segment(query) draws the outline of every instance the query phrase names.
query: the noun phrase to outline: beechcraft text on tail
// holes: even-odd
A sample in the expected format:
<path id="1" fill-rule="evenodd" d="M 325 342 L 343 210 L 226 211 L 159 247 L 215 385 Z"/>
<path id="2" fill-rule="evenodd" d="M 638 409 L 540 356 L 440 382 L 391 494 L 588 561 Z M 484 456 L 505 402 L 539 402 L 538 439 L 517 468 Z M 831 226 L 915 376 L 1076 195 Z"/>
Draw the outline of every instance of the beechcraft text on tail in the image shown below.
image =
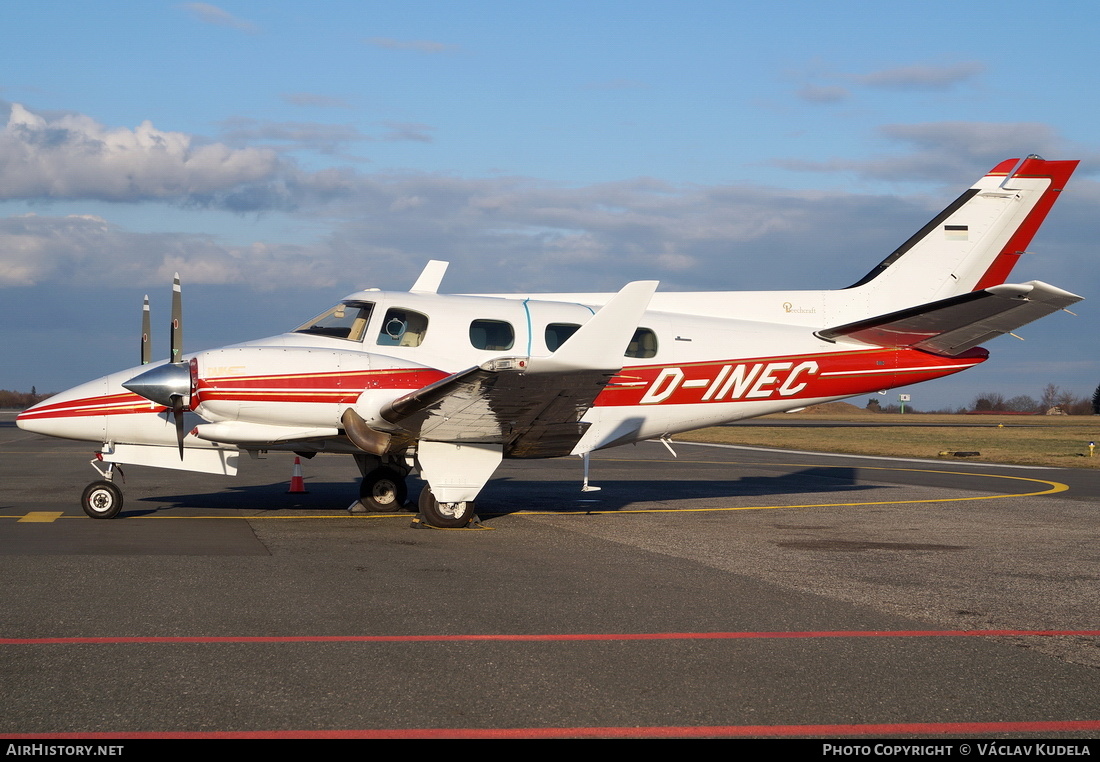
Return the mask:
<path id="1" fill-rule="evenodd" d="M 329 453 L 353 456 L 363 476 L 355 510 L 401 510 L 407 498 L 406 478 L 415 472 L 427 483 L 417 501 L 423 522 L 440 527 L 464 527 L 474 518 L 475 500 L 504 458 L 584 457 L 596 450 L 943 377 L 983 363 L 989 353 L 978 345 L 1078 301 L 1081 297 L 1039 281 L 1005 283 L 1078 163 L 1030 157 L 1002 162 L 848 289 L 813 291 L 668 293 L 649 280 L 629 283 L 616 293 L 453 295 L 438 293 L 448 264 L 431 260 L 408 292 L 360 291 L 294 330 L 270 338 L 194 353 L 183 351 L 179 279 L 174 286 L 170 359 L 150 363 L 147 302 L 140 365 L 78 386 L 22 412 L 17 424 L 28 431 L 97 443 L 97 479 L 83 493 L 83 509 L 96 519 L 117 516 L 124 498 L 113 478 L 119 463 L 234 475 L 242 455 L 283 450 L 305 456 Z"/>

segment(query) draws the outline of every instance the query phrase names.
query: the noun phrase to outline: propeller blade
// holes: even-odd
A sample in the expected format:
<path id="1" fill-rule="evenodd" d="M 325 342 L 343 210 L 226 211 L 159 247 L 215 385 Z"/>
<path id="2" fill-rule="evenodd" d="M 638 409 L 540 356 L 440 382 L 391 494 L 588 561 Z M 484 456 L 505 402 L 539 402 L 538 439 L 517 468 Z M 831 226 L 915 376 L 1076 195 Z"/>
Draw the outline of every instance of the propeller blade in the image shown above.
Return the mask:
<path id="1" fill-rule="evenodd" d="M 178 272 L 174 273 L 172 303 L 170 353 L 169 362 L 178 363 L 182 361 L 182 345 L 183 341 L 182 324 L 182 301 L 180 280 Z"/>
<path id="2" fill-rule="evenodd" d="M 142 332 L 140 352 L 141 365 L 149 364 L 151 360 L 151 352 L 150 335 L 151 331 L 149 298 L 146 294 L 144 298 L 142 324 Z"/>
<path id="3" fill-rule="evenodd" d="M 182 396 L 178 395 L 172 395 L 172 408 L 179 451 L 181 462 L 184 458 L 184 440 L 185 436 L 184 425 L 184 409 Z"/>

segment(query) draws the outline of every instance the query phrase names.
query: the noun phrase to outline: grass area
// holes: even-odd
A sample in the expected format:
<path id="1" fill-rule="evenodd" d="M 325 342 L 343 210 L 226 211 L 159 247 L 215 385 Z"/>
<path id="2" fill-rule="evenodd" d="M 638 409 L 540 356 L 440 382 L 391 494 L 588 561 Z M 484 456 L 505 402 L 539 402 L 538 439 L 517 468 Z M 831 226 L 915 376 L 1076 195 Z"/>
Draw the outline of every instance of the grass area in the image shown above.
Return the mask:
<path id="1" fill-rule="evenodd" d="M 702 429 L 675 436 L 678 440 L 734 444 L 788 449 L 902 457 L 941 458 L 948 460 L 1085 468 L 1100 468 L 1100 446 L 1090 459 L 1088 444 L 1093 441 L 1100 445 L 1100 416 L 1010 416 L 891 414 L 854 413 L 848 414 L 776 414 L 756 419 L 757 425 L 733 425 Z M 872 426 L 791 426 L 795 422 L 876 424 Z M 978 451 L 980 456 L 973 457 L 939 456 L 944 451 Z"/>

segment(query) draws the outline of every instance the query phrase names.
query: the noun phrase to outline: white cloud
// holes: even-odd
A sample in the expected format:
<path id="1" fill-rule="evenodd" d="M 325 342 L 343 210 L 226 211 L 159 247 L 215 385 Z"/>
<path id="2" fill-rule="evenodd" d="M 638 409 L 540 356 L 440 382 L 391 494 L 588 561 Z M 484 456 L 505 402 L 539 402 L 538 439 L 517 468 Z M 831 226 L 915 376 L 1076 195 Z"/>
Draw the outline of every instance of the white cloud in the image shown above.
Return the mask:
<path id="1" fill-rule="evenodd" d="M 297 92 L 293 93 L 283 93 L 280 96 L 284 101 L 292 105 L 307 107 L 334 108 L 350 108 L 350 104 L 345 99 L 315 93 L 305 92 Z"/>
<path id="2" fill-rule="evenodd" d="M 251 34 L 258 32 L 258 27 L 251 22 L 236 17 L 221 8 L 207 3 L 196 2 L 182 3 L 181 7 L 190 13 L 203 23 L 231 28 Z"/>
<path id="3" fill-rule="evenodd" d="M 946 91 L 977 77 L 985 71 L 986 67 L 983 63 L 975 61 L 941 64 L 914 64 L 895 67 L 864 74 L 843 74 L 815 60 L 806 72 L 795 74 L 800 79 L 823 80 L 832 84 L 806 83 L 796 91 L 796 96 L 802 101 L 818 104 L 830 104 L 848 100 L 854 97 L 851 86 L 898 91 Z"/>
<path id="4" fill-rule="evenodd" d="M 899 181 L 931 181 L 957 183 L 972 180 L 1004 159 L 1035 153 L 1050 158 L 1059 158 L 1070 148 L 1051 126 L 1038 123 L 936 122 L 934 123 L 884 125 L 878 129 L 879 134 L 890 141 L 907 147 L 907 152 L 864 159 L 834 159 L 822 162 L 793 159 L 776 160 L 773 164 L 784 169 L 819 172 L 850 172 L 869 179 Z"/>
<path id="5" fill-rule="evenodd" d="M 335 154 L 346 149 L 348 144 L 372 139 L 350 124 L 330 124 L 318 122 L 279 122 L 265 121 L 244 117 L 235 117 L 222 122 L 223 138 L 231 145 L 242 147 L 257 143 L 280 144 L 290 148 L 304 148 L 327 154 Z"/>
<path id="6" fill-rule="evenodd" d="M 401 40 L 385 37 L 373 37 L 366 40 L 367 44 L 384 49 L 405 52 L 413 52 L 431 54 L 454 52 L 459 50 L 458 46 L 450 44 L 426 40 Z"/>
<path id="7" fill-rule="evenodd" d="M 659 278 L 664 288 L 693 290 L 843 287 L 856 280 L 926 221 L 930 212 L 923 199 L 781 190 L 758 187 L 675 185 L 644 179 L 571 188 L 515 178 L 470 179 L 433 175 L 362 175 L 334 172 L 310 176 L 308 188 L 288 190 L 299 197 L 324 201 L 307 207 L 313 223 L 328 227 L 311 244 L 289 245 L 270 240 L 243 246 L 226 245 L 209 236 L 168 233 L 132 233 L 97 218 L 29 216 L 0 219 L 0 285 L 23 286 L 55 282 L 111 284 L 121 275 L 127 283 L 156 285 L 177 269 L 191 282 L 240 284 L 263 289 L 296 289 L 336 285 L 405 288 L 429 258 L 453 261 L 446 288 L 453 291 L 522 290 L 610 290 L 637 278 Z M 844 231 L 842 235 L 823 235 L 822 231 Z"/>
<path id="8" fill-rule="evenodd" d="M 950 64 L 918 64 L 896 67 L 853 77 L 855 81 L 870 87 L 898 90 L 945 90 L 977 76 L 985 71 L 985 65 L 979 62 L 973 61 Z"/>
<path id="9" fill-rule="evenodd" d="M 230 135 L 241 147 L 218 144 L 198 145 L 188 134 L 159 131 L 147 121 L 134 130 L 106 128 L 87 116 L 67 114 L 40 115 L 13 104 L 7 128 L 0 136 L 0 199 L 78 199 L 206 205 L 231 210 L 284 210 L 321 232 L 313 242 L 291 245 L 270 239 L 238 247 L 204 235 L 129 232 L 95 216 L 0 218 L 0 287 L 58 283 L 159 283 L 175 269 L 189 273 L 189 281 L 288 289 L 339 285 L 406 287 L 428 258 L 453 260 L 447 286 L 453 290 L 577 290 L 580 276 L 586 289 L 613 289 L 630 279 L 659 277 L 666 288 L 723 289 L 842 286 L 854 281 L 927 220 L 929 205 L 924 198 L 788 191 L 762 187 L 677 185 L 646 178 L 572 188 L 523 178 L 470 178 L 414 173 L 368 174 L 341 167 L 305 173 L 271 149 L 246 145 L 261 139 L 334 150 L 353 140 L 383 139 L 360 135 L 355 127 L 239 120 Z M 1046 125 L 1029 123 L 1011 125 L 953 122 L 884 126 L 880 134 L 903 147 L 900 154 L 861 160 L 776 162 L 793 169 L 855 173 L 876 179 L 969 182 L 1001 159 L 1033 152 L 1057 154 L 1062 140 Z M 389 124 L 395 137 L 429 139 L 425 125 Z"/>
<path id="10" fill-rule="evenodd" d="M 813 103 L 834 103 L 843 101 L 848 99 L 851 94 L 848 89 L 840 86 L 820 86 L 808 85 L 801 88 L 797 94 L 800 99 Z"/>
<path id="11" fill-rule="evenodd" d="M 407 141 L 420 142 L 433 142 L 434 138 L 429 133 L 435 129 L 429 125 L 418 123 L 392 122 L 383 123 L 388 131 L 378 139 L 391 142 Z"/>
<path id="12" fill-rule="evenodd" d="M 70 114 L 48 117 L 33 113 L 19 104 L 11 104 L 8 122 L 0 137 L 0 199 L 87 198 L 116 201 L 168 200 L 210 204 L 223 195 L 238 195 L 251 186 L 272 182 L 282 170 L 276 152 L 265 148 L 232 148 L 220 143 L 197 144 L 189 134 L 159 130 L 146 120 L 134 129 L 105 127 L 86 115 Z"/>
<path id="13" fill-rule="evenodd" d="M 297 246 L 257 244 L 246 246 L 226 246 L 207 236 L 173 233 L 133 233 L 92 215 L 72 215 L 61 217 L 29 214 L 0 219 L 0 287 L 27 287 L 49 283 L 112 286 L 119 284 L 149 286 L 170 282 L 173 271 L 185 272 L 188 282 L 216 284 L 239 283 L 258 288 L 287 287 L 294 282 L 304 288 L 334 285 L 336 281 L 333 269 L 317 266 L 312 252 Z"/>

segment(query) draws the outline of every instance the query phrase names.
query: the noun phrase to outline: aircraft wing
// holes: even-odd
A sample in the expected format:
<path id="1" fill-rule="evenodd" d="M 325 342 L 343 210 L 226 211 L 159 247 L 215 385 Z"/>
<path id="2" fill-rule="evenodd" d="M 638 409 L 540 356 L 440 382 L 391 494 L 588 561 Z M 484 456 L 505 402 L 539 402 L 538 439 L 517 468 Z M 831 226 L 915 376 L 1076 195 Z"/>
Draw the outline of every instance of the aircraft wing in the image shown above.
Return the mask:
<path id="1" fill-rule="evenodd" d="M 384 408 L 382 418 L 413 438 L 456 443 L 500 443 L 510 457 L 549 457 L 568 454 L 590 424 L 579 421 L 618 369 L 539 373 L 526 370 L 522 358 L 507 358 L 512 367 L 502 367 L 503 360 L 494 361 L 453 375 L 429 386 L 400 398 Z"/>
<path id="2" fill-rule="evenodd" d="M 580 420 L 612 377 L 622 368 L 624 354 L 657 286 L 655 281 L 639 281 L 627 285 L 564 343 L 554 354 L 547 357 L 502 357 L 454 374 L 395 400 L 382 408 L 379 415 L 396 429 L 395 436 L 454 443 L 501 443 L 509 457 L 550 457 L 569 454 L 589 425 Z"/>
<path id="3" fill-rule="evenodd" d="M 1039 281 L 1033 281 L 1023 284 L 1005 284 L 967 293 L 900 311 L 819 331 L 814 334 L 829 341 L 849 339 L 884 347 L 910 347 L 944 355 L 955 356 L 984 342 L 1080 301 L 1082 297 Z"/>

